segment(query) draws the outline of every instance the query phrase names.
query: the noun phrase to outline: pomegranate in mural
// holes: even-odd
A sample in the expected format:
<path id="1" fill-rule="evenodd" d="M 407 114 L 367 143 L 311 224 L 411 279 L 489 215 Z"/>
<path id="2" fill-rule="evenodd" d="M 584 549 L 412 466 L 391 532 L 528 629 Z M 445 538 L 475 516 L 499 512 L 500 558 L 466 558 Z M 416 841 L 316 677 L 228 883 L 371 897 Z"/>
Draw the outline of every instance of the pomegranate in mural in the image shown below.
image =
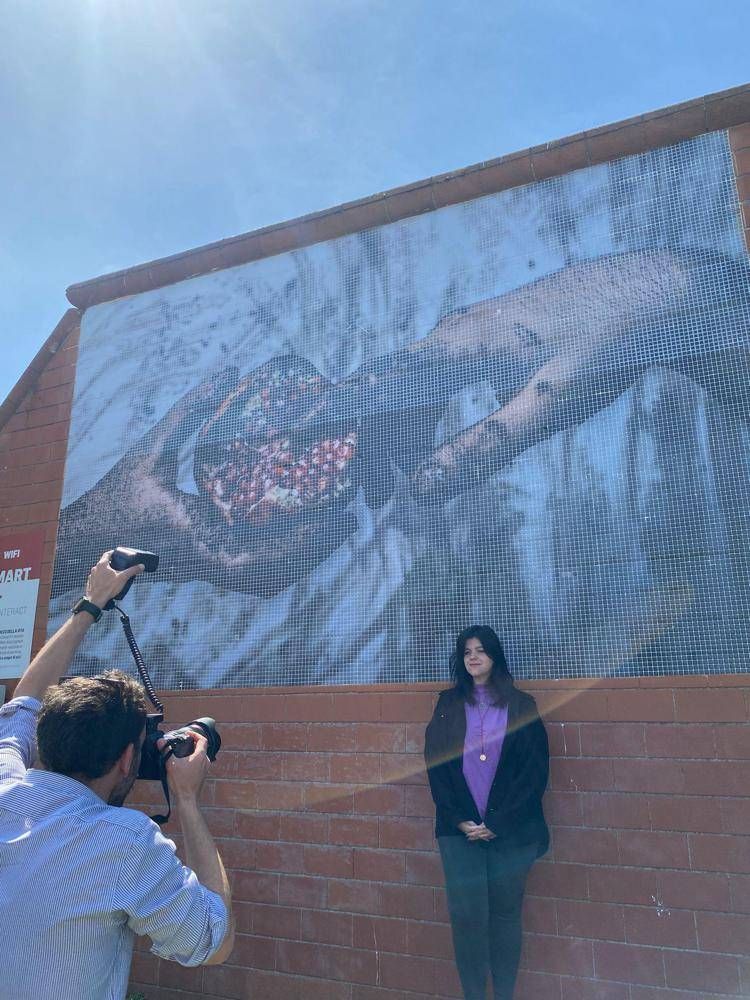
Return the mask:
<path id="1" fill-rule="evenodd" d="M 354 486 L 358 452 L 357 415 L 331 420 L 333 386 L 302 359 L 275 359 L 239 382 L 201 429 L 196 454 L 195 478 L 202 492 L 212 501 L 228 525 L 269 526 L 276 522 L 288 524 L 298 515 L 349 501 Z"/>

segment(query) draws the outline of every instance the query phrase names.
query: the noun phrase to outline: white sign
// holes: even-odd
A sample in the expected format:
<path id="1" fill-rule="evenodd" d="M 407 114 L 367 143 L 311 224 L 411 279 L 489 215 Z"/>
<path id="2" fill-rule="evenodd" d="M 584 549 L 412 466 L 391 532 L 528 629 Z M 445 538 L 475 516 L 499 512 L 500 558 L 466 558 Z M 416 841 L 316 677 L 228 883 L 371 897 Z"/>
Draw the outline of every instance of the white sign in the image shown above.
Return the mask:
<path id="1" fill-rule="evenodd" d="M 42 532 L 0 536 L 0 678 L 15 678 L 21 675 L 30 661 L 33 634 L 36 611 L 44 536 Z"/>

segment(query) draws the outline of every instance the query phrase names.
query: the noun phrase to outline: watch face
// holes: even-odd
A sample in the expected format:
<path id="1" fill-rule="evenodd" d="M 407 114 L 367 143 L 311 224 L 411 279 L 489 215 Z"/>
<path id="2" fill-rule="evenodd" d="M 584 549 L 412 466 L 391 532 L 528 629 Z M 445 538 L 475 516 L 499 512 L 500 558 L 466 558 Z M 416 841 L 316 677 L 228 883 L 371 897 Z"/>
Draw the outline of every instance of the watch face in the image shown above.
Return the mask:
<path id="1" fill-rule="evenodd" d="M 80 612 L 85 610 L 91 614 L 95 621 L 98 621 L 102 614 L 102 610 L 91 602 L 84 598 L 82 598 L 75 604 L 71 610 L 72 614 L 77 614 Z"/>

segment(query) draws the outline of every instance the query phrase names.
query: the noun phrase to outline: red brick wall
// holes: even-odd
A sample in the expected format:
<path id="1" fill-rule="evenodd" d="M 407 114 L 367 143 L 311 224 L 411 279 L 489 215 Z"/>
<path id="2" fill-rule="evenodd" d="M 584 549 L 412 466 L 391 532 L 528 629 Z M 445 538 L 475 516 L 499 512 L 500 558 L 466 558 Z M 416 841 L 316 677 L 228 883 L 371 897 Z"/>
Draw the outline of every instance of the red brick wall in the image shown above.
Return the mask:
<path id="1" fill-rule="evenodd" d="M 67 442 L 77 357 L 79 327 L 75 326 L 40 374 L 38 380 L 10 418 L 0 429 L 0 534 L 43 529 L 46 537 L 32 650 L 37 650 L 45 640 L 56 536 L 67 446 Z"/>
<path id="2" fill-rule="evenodd" d="M 436 687 L 411 687 L 280 689 L 171 693 L 166 700 L 170 724 L 211 713 L 219 722 L 225 743 L 205 792 L 206 813 L 231 873 L 239 931 L 235 953 L 227 965 L 189 971 L 137 951 L 132 982 L 150 1000 L 195 1000 L 199 997 L 305 1000 L 400 1000 L 458 996 L 439 863 L 432 839 L 432 811 L 420 755 Z M 551 853 L 536 865 L 529 887 L 520 1000 L 692 1000 L 750 995 L 750 801 L 747 796 L 749 677 L 739 675 L 529 683 L 547 719 L 552 749 L 552 779 L 546 802 L 553 837 Z M 34 647 L 43 641 L 76 355 L 77 331 L 71 335 L 0 434 L 0 531 L 43 526 L 48 533 Z M 682 125 L 686 135 L 701 131 L 690 116 L 712 128 L 705 104 L 603 131 L 614 156 L 627 153 L 627 135 L 655 121 Z M 750 234 L 750 124 L 730 129 L 745 223 Z M 160 789 L 150 785 L 137 788 L 136 798 L 144 808 L 160 809 Z M 673 132 L 653 135 L 653 145 L 684 137 Z M 716 95 L 715 107 L 741 97 Z"/>
<path id="3" fill-rule="evenodd" d="M 454 971 L 439 859 L 432 838 L 433 812 L 422 764 L 423 734 L 437 687 L 414 688 L 245 690 L 174 694 L 166 701 L 169 720 L 182 721 L 207 713 L 220 719 L 224 745 L 205 793 L 206 812 L 232 876 L 239 935 L 234 959 L 223 967 L 188 970 L 138 953 L 133 980 L 149 1000 L 193 1000 L 199 996 L 355 1000 L 406 1000 L 460 996 Z M 693 677 L 529 684 L 546 716 L 552 751 L 551 784 L 545 803 L 552 830 L 552 850 L 533 870 L 527 900 L 521 1000 L 681 1000 L 750 994 L 750 849 L 750 801 L 747 796 L 749 677 Z M 161 789 L 152 785 L 138 792 L 144 805 L 159 809 Z"/>

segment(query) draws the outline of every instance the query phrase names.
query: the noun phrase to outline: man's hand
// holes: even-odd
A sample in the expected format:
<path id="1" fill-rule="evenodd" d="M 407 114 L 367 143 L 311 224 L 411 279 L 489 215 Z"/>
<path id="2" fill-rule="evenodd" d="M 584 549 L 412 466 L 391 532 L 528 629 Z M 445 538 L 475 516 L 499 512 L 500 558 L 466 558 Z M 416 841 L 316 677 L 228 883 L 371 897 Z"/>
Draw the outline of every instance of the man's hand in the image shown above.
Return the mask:
<path id="1" fill-rule="evenodd" d="M 197 802 L 211 763 L 207 755 L 208 744 L 205 737 L 193 732 L 187 732 L 194 740 L 194 749 L 189 757 L 178 757 L 171 755 L 166 763 L 166 770 L 168 785 L 172 796 L 178 805 L 183 804 Z M 158 740 L 157 747 L 161 752 L 166 745 L 164 740 Z"/>
<path id="2" fill-rule="evenodd" d="M 14 696 L 29 696 L 41 700 L 47 688 L 66 674 L 72 660 L 88 629 L 94 622 L 93 616 L 83 611 L 68 619 L 45 644 L 30 664 L 15 689 Z M 120 572 L 115 571 L 109 564 L 113 550 L 107 550 L 90 572 L 85 590 L 85 597 L 99 608 L 103 608 L 112 597 L 119 593 L 129 579 L 143 571 L 144 567 L 139 565 Z"/>
<path id="3" fill-rule="evenodd" d="M 109 563 L 114 550 L 108 550 L 102 554 L 99 560 L 89 573 L 84 593 L 85 598 L 101 609 L 123 589 L 128 580 L 144 571 L 144 566 L 139 564 L 122 571 L 115 571 Z"/>

